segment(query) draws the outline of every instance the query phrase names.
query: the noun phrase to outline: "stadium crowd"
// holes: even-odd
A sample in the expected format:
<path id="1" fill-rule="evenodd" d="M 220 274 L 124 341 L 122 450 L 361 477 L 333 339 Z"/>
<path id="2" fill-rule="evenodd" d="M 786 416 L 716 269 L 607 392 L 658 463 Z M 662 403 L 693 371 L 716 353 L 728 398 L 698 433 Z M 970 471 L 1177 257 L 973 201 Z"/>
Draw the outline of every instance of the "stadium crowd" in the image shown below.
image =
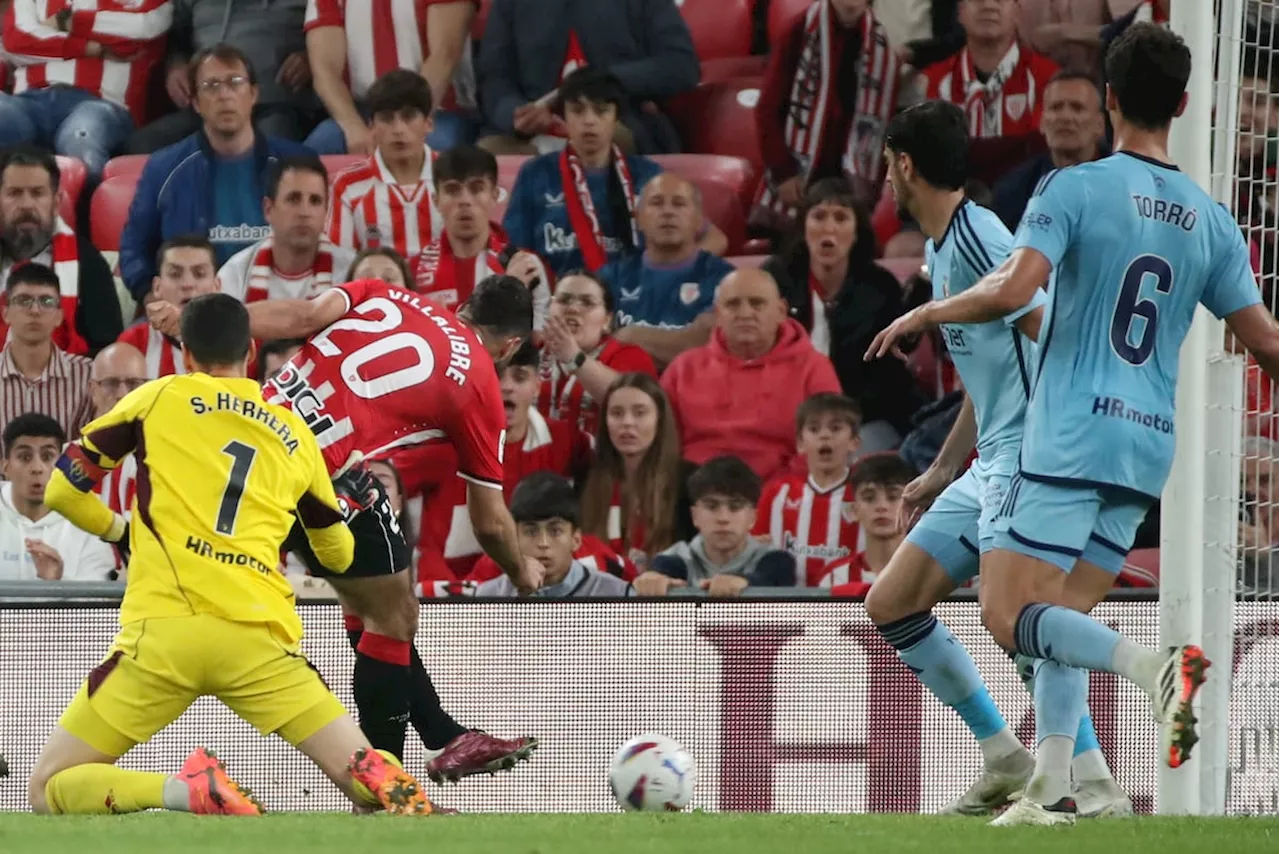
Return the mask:
<path id="1" fill-rule="evenodd" d="M 902 488 L 934 461 L 963 398 L 940 334 L 919 339 L 906 359 L 863 360 L 873 336 L 932 292 L 921 270 L 925 235 L 897 210 L 884 178 L 883 133 L 894 112 L 928 97 L 963 106 L 972 138 L 968 194 L 1016 229 L 1035 185 L 1047 172 L 1107 155 L 1109 131 L 1099 89 L 1104 48 L 1134 20 L 1167 21 L 1169 0 L 816 0 L 297 0 L 247 5 L 225 0 L 6 0 L 2 38 L 7 87 L 0 97 L 0 269 L 5 285 L 0 391 L 5 480 L 0 496 L 0 579 L 99 580 L 118 576 L 117 556 L 43 505 L 43 491 L 62 444 L 143 382 L 182 371 L 181 343 L 146 311 L 152 300 L 179 306 L 216 289 L 247 301 L 314 296 L 344 281 L 373 277 L 417 291 L 451 309 L 464 304 L 478 280 L 501 273 L 519 278 L 534 294 L 535 337 L 500 373 L 506 414 L 505 487 L 516 520 L 564 553 L 544 595 L 656 595 L 685 585 L 728 596 L 750 587 L 828 587 L 834 595 L 863 595 L 900 540 Z M 394 455 L 372 465 L 417 544 L 417 579 L 423 595 L 515 595 L 472 531 L 450 447 L 430 466 L 401 467 Z M 1277 23 L 1253 3 L 1239 98 L 1237 209 L 1268 306 L 1276 312 L 1279 98 Z M 1249 365 L 1241 547 L 1272 564 L 1279 539 L 1275 390 Z M 1148 517 L 1120 583 L 1155 585 L 1159 506 Z M 112 508 L 128 513 L 135 469 L 125 464 L 101 485 Z M 300 342 L 264 341 L 256 353 L 259 380 L 274 375 Z"/>

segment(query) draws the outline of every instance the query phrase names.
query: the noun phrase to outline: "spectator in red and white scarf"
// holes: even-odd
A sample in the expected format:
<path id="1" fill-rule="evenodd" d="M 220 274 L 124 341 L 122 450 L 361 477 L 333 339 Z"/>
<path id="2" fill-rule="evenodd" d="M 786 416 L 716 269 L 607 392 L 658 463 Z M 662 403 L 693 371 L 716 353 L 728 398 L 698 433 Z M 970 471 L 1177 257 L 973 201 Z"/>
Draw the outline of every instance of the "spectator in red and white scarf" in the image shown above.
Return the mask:
<path id="1" fill-rule="evenodd" d="M 156 264 L 158 273 L 153 280 L 151 292 L 155 299 L 148 306 L 149 321 L 136 323 L 119 336 L 119 342 L 131 345 L 144 356 L 149 379 L 186 373 L 182 357 L 182 346 L 179 339 L 161 330 L 172 326 L 173 315 L 197 296 L 218 291 L 216 251 L 209 239 L 199 235 L 185 235 L 165 241 L 157 252 Z"/>
<path id="2" fill-rule="evenodd" d="M 327 170 L 316 155 L 293 155 L 273 162 L 268 170 L 263 205 L 264 217 L 272 233 L 232 256 L 217 273 L 221 290 L 247 303 L 272 298 L 312 298 L 341 283 L 338 278 L 353 263 L 353 251 L 329 243 L 323 232 L 329 204 L 329 186 Z"/>
<path id="3" fill-rule="evenodd" d="M 84 355 L 95 352 L 115 340 L 123 328 L 114 280 L 106 260 L 88 239 L 76 235 L 57 213 L 61 172 L 53 155 L 36 147 L 20 146 L 0 153 L 0 283 L 6 282 L 11 271 L 21 263 L 36 262 L 54 269 L 60 283 L 62 323 L 54 330 L 54 345 L 71 354 Z M 0 344 L 6 338 L 8 328 L 0 322 Z"/>
<path id="4" fill-rule="evenodd" d="M 755 222 L 782 230 L 800 205 L 807 186 L 823 178 L 843 175 L 869 199 L 877 196 L 885 175 L 882 159 L 884 127 L 909 90 L 898 86 L 901 66 L 883 28 L 870 9 L 870 0 L 818 0 L 793 24 L 785 42 L 774 45 L 756 109 L 758 132 L 766 169 L 756 200 Z"/>
<path id="5" fill-rule="evenodd" d="M 560 279 L 543 332 L 544 340 L 541 361 L 542 387 L 537 407 L 545 416 L 568 421 L 587 433 L 595 432 L 598 414 L 597 404 L 620 374 L 636 371 L 656 378 L 657 372 L 652 357 L 638 346 L 622 343 L 610 335 L 615 307 L 610 289 L 588 273 L 576 273 Z"/>
<path id="6" fill-rule="evenodd" d="M 14 67 L 13 95 L 0 95 L 0 148 L 26 142 L 50 146 L 58 153 L 84 161 L 94 186 L 109 158 L 120 150 L 134 128 L 145 120 L 151 70 L 164 59 L 166 35 L 174 19 L 171 0 L 139 0 L 123 3 L 112 0 L 78 0 L 74 5 L 60 0 L 11 0 L 5 13 L 2 43 Z"/>
<path id="7" fill-rule="evenodd" d="M 531 252 L 510 249 L 505 234 L 490 220 L 498 199 L 498 164 L 494 155 L 473 146 L 459 146 L 438 156 L 433 171 L 437 204 L 444 222 L 444 232 L 426 247 L 416 260 L 412 288 L 452 311 L 469 300 L 476 283 L 493 274 L 505 272 L 518 278 L 531 288 L 534 302 L 534 329 L 542 329 L 550 299 L 551 276 L 539 258 Z"/>
<path id="8" fill-rule="evenodd" d="M 971 138 L 970 175 L 989 186 L 1012 167 L 1044 149 L 1043 137 L 1038 133 L 1045 87 L 1058 69 L 1057 64 L 1017 39 L 1019 5 L 1017 0 L 960 0 L 959 17 L 966 34 L 966 44 L 956 55 L 925 68 L 926 97 L 956 103 L 967 112 Z"/>

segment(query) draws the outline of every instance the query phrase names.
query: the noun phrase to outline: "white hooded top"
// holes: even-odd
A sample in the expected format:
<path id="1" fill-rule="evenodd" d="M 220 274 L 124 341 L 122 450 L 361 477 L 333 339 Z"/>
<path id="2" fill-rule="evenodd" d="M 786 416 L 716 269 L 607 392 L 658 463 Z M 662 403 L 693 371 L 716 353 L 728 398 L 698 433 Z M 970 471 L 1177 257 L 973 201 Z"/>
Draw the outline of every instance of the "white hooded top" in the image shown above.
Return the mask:
<path id="1" fill-rule="evenodd" d="M 105 581 L 115 565 L 114 551 L 110 545 L 96 537 L 73 526 L 70 521 L 53 511 L 38 521 L 33 521 L 17 512 L 12 501 L 13 483 L 7 482 L 0 484 L 0 580 L 38 580 L 35 564 L 25 546 L 25 539 L 38 539 L 52 547 L 63 560 L 63 581 Z"/>

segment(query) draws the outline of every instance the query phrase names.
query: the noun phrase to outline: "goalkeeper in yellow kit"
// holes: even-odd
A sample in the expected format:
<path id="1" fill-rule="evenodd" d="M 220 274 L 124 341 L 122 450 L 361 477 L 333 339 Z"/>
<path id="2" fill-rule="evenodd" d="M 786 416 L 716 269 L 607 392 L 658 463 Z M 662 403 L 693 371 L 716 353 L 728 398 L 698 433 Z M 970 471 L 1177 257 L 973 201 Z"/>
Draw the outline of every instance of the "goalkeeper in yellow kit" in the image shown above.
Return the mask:
<path id="1" fill-rule="evenodd" d="M 110 412 L 86 426 L 81 440 L 68 446 L 46 488 L 46 504 L 86 531 L 132 548 L 118 634 L 106 659 L 89 674 L 43 748 L 30 781 L 29 797 L 36 812 L 79 814 L 135 811 L 156 808 L 204 813 L 254 815 L 263 810 L 250 793 L 229 778 L 219 759 L 198 747 L 176 775 L 116 769 L 113 762 L 179 717 L 198 696 L 213 695 L 264 734 L 276 733 L 306 754 L 354 801 L 357 782 L 391 812 L 424 814 L 433 809 L 414 779 L 382 758 L 299 651 L 302 630 L 290 584 L 277 570 L 280 548 L 297 516 L 318 558 L 330 569 L 343 572 L 352 562 L 354 543 L 343 514 L 362 507 L 364 473 L 353 475 L 341 506 L 314 436 L 298 415 L 263 401 L 258 385 L 245 376 L 251 347 L 247 310 L 229 295 L 211 294 L 195 299 L 182 310 L 181 328 L 187 374 L 159 379 L 131 392 Z M 93 494 L 93 484 L 131 452 L 137 463 L 137 487 L 131 527 Z"/>

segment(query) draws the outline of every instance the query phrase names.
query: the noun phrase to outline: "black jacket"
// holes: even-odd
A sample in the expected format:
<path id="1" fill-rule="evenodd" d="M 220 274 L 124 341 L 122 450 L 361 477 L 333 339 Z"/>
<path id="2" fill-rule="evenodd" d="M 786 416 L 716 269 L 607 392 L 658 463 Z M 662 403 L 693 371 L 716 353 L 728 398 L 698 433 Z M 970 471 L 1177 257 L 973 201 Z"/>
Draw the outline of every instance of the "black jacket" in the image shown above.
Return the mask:
<path id="1" fill-rule="evenodd" d="M 79 271 L 78 290 L 78 301 L 75 323 L 76 330 L 89 346 L 89 356 L 93 355 L 116 340 L 123 331 L 121 312 L 115 281 L 108 263 L 88 238 L 77 235 L 77 244 Z"/>
<path id="2" fill-rule="evenodd" d="M 863 355 L 875 336 L 904 312 L 902 287 L 891 273 L 875 264 L 871 263 L 850 268 L 848 277 L 827 315 L 831 344 L 829 354 L 844 393 L 858 401 L 862 409 L 864 423 L 885 419 L 904 437 L 910 429 L 912 415 L 928 401 L 902 362 L 892 356 L 865 363 Z M 809 286 L 809 265 L 807 253 L 800 252 L 788 263 L 780 256 L 772 256 L 762 267 L 776 279 L 784 299 L 788 302 L 790 315 L 811 331 L 814 322 Z"/>

